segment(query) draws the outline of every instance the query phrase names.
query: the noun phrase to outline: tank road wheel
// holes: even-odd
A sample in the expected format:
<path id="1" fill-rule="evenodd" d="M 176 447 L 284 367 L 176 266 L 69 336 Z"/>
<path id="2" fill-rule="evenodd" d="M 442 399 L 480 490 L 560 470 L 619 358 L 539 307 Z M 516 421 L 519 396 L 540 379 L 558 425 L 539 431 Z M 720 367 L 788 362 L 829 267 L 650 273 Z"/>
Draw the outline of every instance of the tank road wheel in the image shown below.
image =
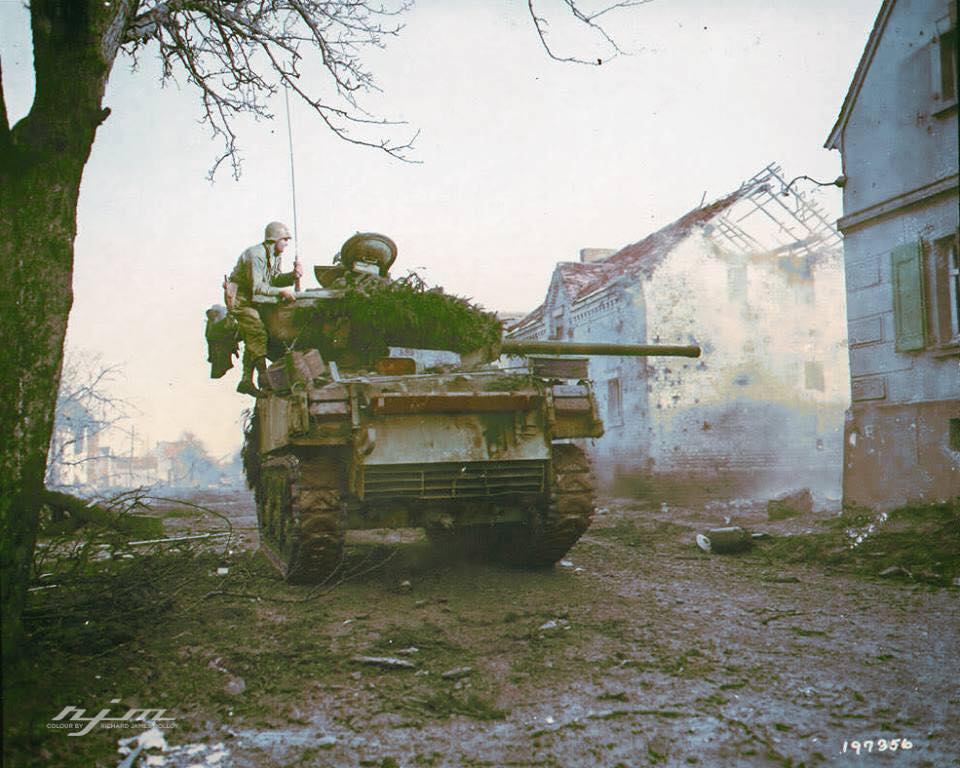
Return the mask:
<path id="1" fill-rule="evenodd" d="M 341 562 L 344 540 L 344 510 L 341 487 L 342 468 L 334 456 L 321 453 L 305 453 L 297 455 L 291 453 L 266 459 L 262 464 L 257 492 L 259 528 L 264 551 L 286 580 L 295 583 L 315 583 L 329 577 Z"/>
<path id="2" fill-rule="evenodd" d="M 498 559 L 514 564 L 539 567 L 552 565 L 563 557 L 589 527 L 594 513 L 594 492 L 589 462 L 583 450 L 578 446 L 570 444 L 554 444 L 552 448 L 550 489 L 547 502 L 531 511 L 529 524 L 498 526 Z"/>

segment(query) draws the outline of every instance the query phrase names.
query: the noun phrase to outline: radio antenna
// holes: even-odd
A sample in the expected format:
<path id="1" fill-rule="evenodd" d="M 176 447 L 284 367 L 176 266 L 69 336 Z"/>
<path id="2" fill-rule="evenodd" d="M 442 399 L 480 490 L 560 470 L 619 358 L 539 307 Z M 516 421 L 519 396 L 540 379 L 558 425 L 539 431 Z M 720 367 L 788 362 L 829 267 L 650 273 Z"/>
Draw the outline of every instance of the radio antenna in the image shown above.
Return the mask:
<path id="1" fill-rule="evenodd" d="M 289 88 L 285 83 L 284 88 L 288 133 L 288 141 L 290 164 L 290 172 L 293 214 L 295 248 L 294 255 L 294 265 L 299 264 L 299 243 L 297 213 L 297 203 L 295 179 L 295 168 L 289 95 Z M 295 284 L 295 290 L 300 292 L 300 278 L 297 278 Z"/>

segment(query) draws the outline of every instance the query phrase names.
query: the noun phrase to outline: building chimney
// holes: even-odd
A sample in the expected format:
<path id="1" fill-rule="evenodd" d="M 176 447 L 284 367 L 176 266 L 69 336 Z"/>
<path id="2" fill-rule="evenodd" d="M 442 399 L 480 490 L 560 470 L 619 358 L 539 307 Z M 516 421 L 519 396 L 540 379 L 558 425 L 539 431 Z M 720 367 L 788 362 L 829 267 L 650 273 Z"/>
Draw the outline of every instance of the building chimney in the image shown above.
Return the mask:
<path id="1" fill-rule="evenodd" d="M 617 252 L 616 249 L 602 248 L 582 248 L 580 251 L 580 259 L 581 263 L 596 263 L 602 261 Z"/>

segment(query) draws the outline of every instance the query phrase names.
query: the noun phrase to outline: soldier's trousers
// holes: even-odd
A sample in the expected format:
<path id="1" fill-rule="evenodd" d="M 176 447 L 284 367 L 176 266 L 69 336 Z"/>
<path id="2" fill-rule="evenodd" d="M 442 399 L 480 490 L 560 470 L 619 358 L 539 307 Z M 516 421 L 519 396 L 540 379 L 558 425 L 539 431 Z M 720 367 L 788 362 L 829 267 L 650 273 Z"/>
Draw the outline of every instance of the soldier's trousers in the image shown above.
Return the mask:
<path id="1" fill-rule="evenodd" d="M 245 377 L 251 374 L 256 360 L 261 357 L 265 357 L 267 353 L 267 345 L 268 337 L 266 329 L 258 311 L 252 306 L 236 306 L 229 311 L 236 320 L 240 336 L 244 343 L 243 362 L 243 372 Z"/>

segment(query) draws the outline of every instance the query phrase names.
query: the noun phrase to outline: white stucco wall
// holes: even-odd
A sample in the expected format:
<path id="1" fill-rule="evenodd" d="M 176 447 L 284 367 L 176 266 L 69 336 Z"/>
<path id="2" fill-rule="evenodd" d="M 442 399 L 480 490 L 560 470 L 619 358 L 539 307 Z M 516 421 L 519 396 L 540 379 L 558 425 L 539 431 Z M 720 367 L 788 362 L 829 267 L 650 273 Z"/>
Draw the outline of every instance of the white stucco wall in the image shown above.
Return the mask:
<path id="1" fill-rule="evenodd" d="M 848 401 L 848 378 L 844 338 L 842 269 L 837 256 L 815 267 L 812 281 L 798 280 L 763 255 L 740 258 L 719 252 L 700 231 L 673 247 L 649 280 L 633 275 L 607 291 L 573 305 L 574 339 L 701 345 L 701 359 L 657 357 L 635 360 L 624 358 L 591 358 L 591 371 L 607 433 L 593 443 L 592 454 L 600 481 L 616 492 L 648 492 L 669 497 L 685 490 L 718 498 L 734 496 L 767 497 L 783 491 L 809 486 L 822 503 L 839 499 L 843 413 Z M 822 388 L 807 389 L 805 366 L 809 361 L 818 363 L 823 374 Z M 623 419 L 615 419 L 609 403 L 610 379 L 619 383 Z"/>

